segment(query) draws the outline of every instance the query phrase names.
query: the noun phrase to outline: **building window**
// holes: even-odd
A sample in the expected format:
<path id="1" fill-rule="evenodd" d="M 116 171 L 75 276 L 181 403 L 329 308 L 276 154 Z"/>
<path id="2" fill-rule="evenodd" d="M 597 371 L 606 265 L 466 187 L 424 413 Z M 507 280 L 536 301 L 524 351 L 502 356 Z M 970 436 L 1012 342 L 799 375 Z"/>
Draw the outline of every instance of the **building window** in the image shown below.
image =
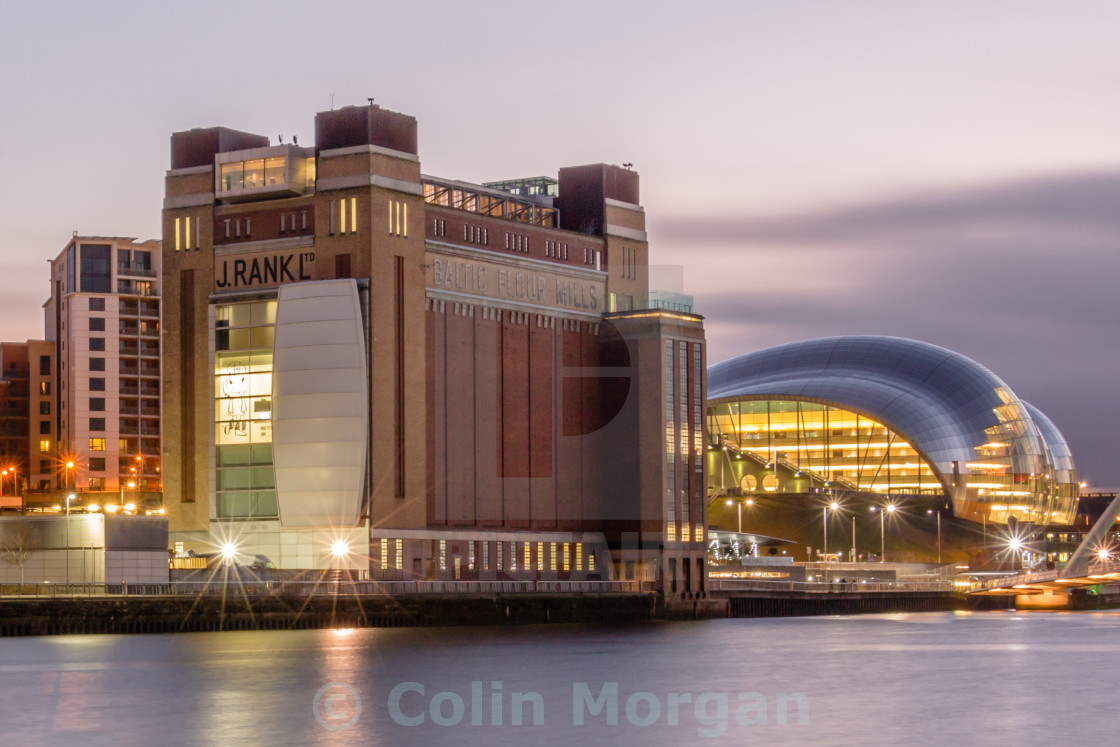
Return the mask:
<path id="1" fill-rule="evenodd" d="M 105 311 L 105 302 L 104 298 L 89 298 L 89 311 Z"/>
<path id="2" fill-rule="evenodd" d="M 39 454 L 49 454 L 51 449 L 50 448 L 50 443 L 51 443 L 49 439 L 45 439 L 39 441 Z"/>
<path id="3" fill-rule="evenodd" d="M 106 459 L 103 457 L 95 457 L 89 459 L 88 467 L 89 471 L 98 472 L 105 472 Z"/>
<path id="4" fill-rule="evenodd" d="M 51 424 L 49 420 L 44 420 L 39 422 L 39 429 L 41 435 L 49 435 L 51 432 Z"/>
<path id="5" fill-rule="evenodd" d="M 89 358 L 89 367 L 91 371 L 105 371 L 105 358 Z"/>
<path id="6" fill-rule="evenodd" d="M 104 317 L 91 317 L 89 320 L 89 331 L 105 331 L 105 321 Z"/>
<path id="7" fill-rule="evenodd" d="M 105 452 L 105 437 L 90 437 L 88 440 L 88 450 L 91 452 Z"/>
<path id="8" fill-rule="evenodd" d="M 105 418 L 89 418 L 89 430 L 95 432 L 101 432 L 105 430 Z"/>
<path id="9" fill-rule="evenodd" d="M 51 395 L 51 386 L 50 382 L 44 381 L 40 383 L 40 395 Z"/>
<path id="10" fill-rule="evenodd" d="M 105 351 L 105 338 L 89 338 L 89 350 L 92 351 L 101 352 Z"/>
<path id="11" fill-rule="evenodd" d="M 89 402 L 89 409 L 92 411 L 105 411 L 105 398 L 91 398 Z"/>
<path id="12" fill-rule="evenodd" d="M 347 279 L 351 277 L 351 255 L 347 253 L 336 255 L 335 261 L 336 265 L 336 278 L 343 279 Z"/>
<path id="13" fill-rule="evenodd" d="M 272 299 L 252 302 L 220 305 L 215 307 L 215 333 L 214 382 L 216 422 L 215 426 L 217 509 L 219 518 L 264 518 L 277 516 L 278 510 L 275 488 L 271 431 L 272 350 L 277 301 Z"/>
<path id="14" fill-rule="evenodd" d="M 49 376 L 51 373 L 51 356 L 44 355 L 39 358 L 40 375 L 45 376 Z"/>
<path id="15" fill-rule="evenodd" d="M 51 415 L 51 401 L 41 401 L 39 404 L 39 415 Z"/>
<path id="16" fill-rule="evenodd" d="M 403 569 L 403 539 L 397 539 L 395 549 L 395 568 L 399 569 Z"/>
<path id="17" fill-rule="evenodd" d="M 407 227 L 407 203 L 397 200 L 388 200 L 389 235 L 407 238 L 408 234 Z"/>
<path id="18" fill-rule="evenodd" d="M 51 471 L 52 467 L 51 460 L 39 459 L 39 473 L 47 473 Z"/>
<path id="19" fill-rule="evenodd" d="M 89 389 L 92 391 L 106 391 L 106 387 L 105 378 L 89 378 Z"/>

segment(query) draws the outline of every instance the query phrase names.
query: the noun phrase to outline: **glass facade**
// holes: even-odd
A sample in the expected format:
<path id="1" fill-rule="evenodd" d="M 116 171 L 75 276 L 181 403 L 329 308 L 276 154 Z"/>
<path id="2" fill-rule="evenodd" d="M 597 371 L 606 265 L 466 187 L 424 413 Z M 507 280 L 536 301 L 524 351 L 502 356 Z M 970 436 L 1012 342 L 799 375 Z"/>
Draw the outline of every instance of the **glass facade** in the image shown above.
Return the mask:
<path id="1" fill-rule="evenodd" d="M 926 343 L 889 337 L 843 337 L 792 343 L 723 362 L 709 369 L 708 420 L 710 447 L 727 446 L 742 467 L 732 468 L 744 490 L 802 492 L 826 483 L 835 488 L 897 494 L 921 494 L 942 491 L 952 499 L 956 515 L 973 520 L 1006 523 L 1011 516 L 1022 522 L 1069 524 L 1076 512 L 1077 478 L 1073 460 L 1059 432 L 1045 416 L 1037 417 L 996 375 L 966 357 Z M 719 456 L 710 455 L 712 476 L 731 475 Z"/>
<path id="2" fill-rule="evenodd" d="M 272 430 L 272 384 L 274 328 L 276 315 L 276 300 L 248 302 L 215 306 L 215 372 L 214 393 L 216 469 L 215 481 L 218 518 L 272 518 L 278 515 L 273 466 Z"/>
<path id="3" fill-rule="evenodd" d="M 729 446 L 730 454 L 713 455 L 717 459 L 730 458 L 730 465 L 712 464 L 712 475 L 722 474 L 745 492 L 806 492 L 811 486 L 888 493 L 937 494 L 942 492 L 942 487 L 932 469 L 905 438 L 882 424 L 854 412 L 818 403 L 774 400 L 731 401 L 708 407 L 709 433 L 718 434 L 719 444 Z"/>

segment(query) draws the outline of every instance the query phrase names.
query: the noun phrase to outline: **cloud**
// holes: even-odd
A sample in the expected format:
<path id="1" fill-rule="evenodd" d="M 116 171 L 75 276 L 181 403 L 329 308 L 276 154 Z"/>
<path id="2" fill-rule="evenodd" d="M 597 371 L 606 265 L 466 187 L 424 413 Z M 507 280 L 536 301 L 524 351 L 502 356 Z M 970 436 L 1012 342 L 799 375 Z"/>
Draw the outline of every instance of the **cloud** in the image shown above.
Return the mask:
<path id="1" fill-rule="evenodd" d="M 1065 432 L 1083 469 L 1100 482 L 1120 484 L 1120 469 L 1109 445 L 1120 440 L 1120 399 L 1114 395 L 1114 373 L 1120 364 L 1120 172 L 1067 175 L 985 187 L 899 197 L 849 208 L 774 217 L 725 215 L 705 219 L 665 218 L 652 229 L 661 252 L 687 256 L 686 289 L 695 295 L 697 311 L 706 316 L 711 362 L 783 342 L 836 334 L 887 334 L 926 340 L 971 356 L 1005 379 L 1019 394 L 1046 411 Z"/>
<path id="2" fill-rule="evenodd" d="M 657 223 L 658 235 L 662 240 L 724 245 L 761 241 L 813 245 L 857 242 L 864 248 L 892 249 L 901 239 L 932 236 L 970 238 L 978 242 L 1000 244 L 1013 239 L 1059 236 L 1086 248 L 1111 237 L 1113 247 L 1120 239 L 1120 171 L 1055 176 L 967 189 L 904 196 L 875 203 L 802 214 L 765 217 L 742 215 L 709 216 L 700 218 L 668 217 Z"/>

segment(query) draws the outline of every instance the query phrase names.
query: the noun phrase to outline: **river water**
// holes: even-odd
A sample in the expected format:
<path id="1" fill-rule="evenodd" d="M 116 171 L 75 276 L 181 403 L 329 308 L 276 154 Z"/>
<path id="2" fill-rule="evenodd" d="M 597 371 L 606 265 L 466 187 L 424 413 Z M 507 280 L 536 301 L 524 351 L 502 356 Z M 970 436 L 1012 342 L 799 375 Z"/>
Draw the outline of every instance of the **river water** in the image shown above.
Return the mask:
<path id="1" fill-rule="evenodd" d="M 834 745 L 994 745 L 1117 744 L 1115 671 L 1120 660 L 1120 613 L 1031 613 L 993 612 L 679 622 L 612 627 L 567 626 L 235 632 L 137 636 L 85 635 L 0 640 L 0 744 L 186 744 L 575 745 L 807 744 Z"/>

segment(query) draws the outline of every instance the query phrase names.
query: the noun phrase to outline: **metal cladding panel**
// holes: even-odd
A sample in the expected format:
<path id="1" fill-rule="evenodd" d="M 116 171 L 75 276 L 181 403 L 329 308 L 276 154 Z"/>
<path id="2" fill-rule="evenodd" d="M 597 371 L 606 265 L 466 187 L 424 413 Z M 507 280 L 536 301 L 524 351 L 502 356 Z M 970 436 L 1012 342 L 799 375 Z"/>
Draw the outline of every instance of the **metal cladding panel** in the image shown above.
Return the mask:
<path id="1" fill-rule="evenodd" d="M 275 332 L 273 383 L 273 443 L 276 485 L 281 525 L 288 527 L 354 527 L 361 514 L 363 478 L 368 450 L 368 384 L 365 337 L 357 286 L 355 280 L 332 280 L 285 285 L 279 291 Z"/>
<path id="2" fill-rule="evenodd" d="M 969 358 L 928 343 L 892 337 L 852 336 L 810 340 L 778 346 L 725 361 L 708 368 L 708 400 L 761 398 L 817 401 L 855 410 L 873 418 L 904 435 L 948 482 L 956 469 L 964 476 L 974 472 L 969 464 L 993 459 L 979 456 L 987 443 L 998 440 L 1004 444 L 1008 471 L 1032 478 L 1052 470 L 1051 450 L 1064 457 L 1069 451 L 1056 428 L 1032 419 L 1031 412 L 995 374 Z M 1036 492 L 1035 503 L 1046 499 Z"/>

